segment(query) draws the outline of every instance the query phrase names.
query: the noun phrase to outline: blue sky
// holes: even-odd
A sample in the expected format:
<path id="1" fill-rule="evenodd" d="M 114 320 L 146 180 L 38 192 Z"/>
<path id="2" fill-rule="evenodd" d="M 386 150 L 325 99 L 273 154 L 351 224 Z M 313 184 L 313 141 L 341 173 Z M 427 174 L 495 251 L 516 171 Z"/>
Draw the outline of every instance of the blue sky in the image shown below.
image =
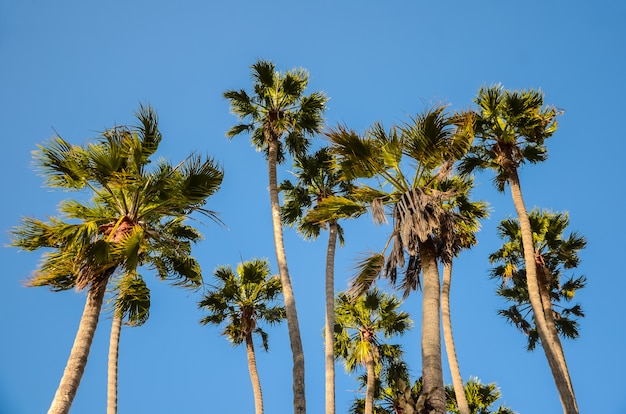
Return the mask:
<path id="1" fill-rule="evenodd" d="M 330 97 L 326 118 L 329 126 L 344 123 L 359 131 L 380 120 L 387 125 L 404 121 L 431 103 L 447 102 L 455 109 L 469 108 L 480 86 L 501 83 L 508 89 L 542 88 L 547 103 L 565 109 L 558 132 L 548 141 L 549 160 L 539 165 L 522 168 L 521 178 L 527 206 L 570 212 L 570 226 L 588 239 L 577 274 L 587 275 L 589 285 L 576 297 L 586 311 L 579 340 L 563 342 L 581 412 L 626 413 L 626 396 L 623 392 L 625 330 L 619 300 L 626 287 L 620 263 L 624 181 L 620 177 L 624 166 L 623 98 L 626 92 L 624 52 L 626 6 L 619 2 L 555 1 L 432 1 L 318 1 L 309 3 L 282 1 L 162 1 L 57 2 L 0 0 L 0 129 L 2 136 L 0 187 L 3 200 L 0 221 L 2 245 L 9 243 L 9 230 L 24 216 L 53 216 L 58 201 L 71 195 L 48 191 L 31 167 L 31 150 L 56 132 L 72 143 L 85 144 L 106 127 L 134 122 L 133 113 L 142 101 L 157 109 L 164 138 L 158 154 L 176 163 L 194 150 L 214 157 L 226 170 L 222 190 L 209 200 L 208 207 L 219 212 L 226 229 L 208 221 L 199 227 L 205 238 L 194 250 L 208 281 L 216 265 L 232 264 L 255 257 L 267 257 L 275 269 L 265 162 L 244 135 L 229 142 L 223 135 L 236 120 L 222 96 L 224 90 L 251 87 L 249 65 L 259 58 L 272 60 L 281 71 L 301 66 L 311 72 L 309 91 L 322 90 Z M 253 400 L 243 348 L 232 348 L 216 328 L 199 326 L 198 293 L 171 287 L 143 272 L 152 292 L 152 314 L 146 325 L 121 331 L 119 412 L 160 413 L 253 412 Z M 452 315 L 462 376 L 499 384 L 505 404 L 523 414 L 560 412 L 558 396 L 542 351 L 525 352 L 525 338 L 495 313 L 504 304 L 495 294 L 495 282 L 488 278 L 488 255 L 500 246 L 494 229 L 500 220 L 515 214 L 509 193 L 496 193 L 487 174 L 476 177 L 475 197 L 489 201 L 493 213 L 480 232 L 478 245 L 458 260 L 452 292 Z M 37 266 L 40 255 L 2 246 L 0 286 L 0 413 L 44 413 L 53 397 L 75 335 L 85 296 L 73 291 L 53 293 L 43 288 L 24 288 L 22 282 Z M 324 391 L 322 326 L 325 235 L 317 242 L 304 242 L 290 229 L 284 236 L 305 348 L 308 412 L 323 413 Z M 267 413 L 291 412 L 291 358 L 285 325 L 270 329 L 270 352 L 257 354 Z M 110 314 L 103 313 L 72 413 L 104 412 L 106 403 L 106 367 Z M 337 290 L 345 288 L 358 254 L 382 246 L 388 227 L 375 228 L 367 217 L 346 224 L 346 246 L 337 253 Z M 414 331 L 403 338 L 407 361 L 417 377 L 420 369 L 419 328 L 419 292 L 403 305 L 416 321 Z M 345 413 L 356 395 L 357 383 L 337 366 L 337 413 Z M 288 163 L 281 168 L 281 178 L 288 178 Z"/>

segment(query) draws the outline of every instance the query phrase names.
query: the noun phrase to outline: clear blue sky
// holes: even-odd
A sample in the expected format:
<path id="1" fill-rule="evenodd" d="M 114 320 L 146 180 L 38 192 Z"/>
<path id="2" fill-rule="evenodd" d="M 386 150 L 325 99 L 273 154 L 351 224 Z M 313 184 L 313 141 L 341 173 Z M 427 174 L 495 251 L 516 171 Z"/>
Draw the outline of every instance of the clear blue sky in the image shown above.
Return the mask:
<path id="1" fill-rule="evenodd" d="M 208 280 L 216 266 L 267 256 L 275 269 L 265 162 L 243 135 L 230 143 L 223 134 L 236 121 L 221 94 L 226 89 L 250 88 L 249 66 L 258 58 L 270 59 L 282 70 L 303 66 L 311 73 L 310 91 L 322 90 L 331 98 L 326 115 L 329 126 L 342 122 L 359 131 L 379 120 L 388 125 L 405 120 L 433 102 L 447 102 L 457 109 L 468 108 L 480 86 L 501 82 L 507 89 L 542 88 L 548 103 L 565 109 L 558 132 L 548 141 L 549 161 L 521 170 L 527 206 L 570 212 L 571 226 L 589 239 L 578 273 L 587 275 L 589 282 L 578 298 L 588 316 L 581 321 L 581 338 L 563 344 L 582 413 L 626 413 L 626 395 L 623 391 L 626 334 L 621 296 L 626 289 L 622 259 L 624 164 L 623 100 L 626 95 L 625 67 L 626 5 L 613 1 L 386 1 L 123 1 L 93 2 L 0 0 L 0 130 L 2 134 L 0 241 L 8 245 L 9 230 L 24 216 L 44 217 L 55 214 L 57 202 L 70 194 L 51 193 L 31 168 L 31 150 L 57 132 L 72 143 L 86 143 L 107 127 L 131 122 L 140 101 L 155 106 L 164 137 L 159 154 L 175 163 L 193 151 L 211 155 L 225 167 L 223 189 L 207 205 L 220 213 L 227 229 L 208 222 L 199 227 L 206 239 L 194 248 Z M 198 293 L 172 288 L 144 271 L 153 295 L 151 317 L 144 327 L 124 329 L 121 336 L 119 413 L 252 413 L 253 401 L 243 348 L 232 348 L 216 328 L 199 326 Z M 525 338 L 495 313 L 504 304 L 495 294 L 495 282 L 488 278 L 488 254 L 499 248 L 494 226 L 514 213 L 509 193 L 496 194 L 489 176 L 478 176 L 475 196 L 491 202 L 492 218 L 484 223 L 477 247 L 458 260 L 452 294 L 452 314 L 462 375 L 499 384 L 506 404 L 522 414 L 559 413 L 558 396 L 542 351 L 525 352 Z M 0 288 L 0 414 L 32 414 L 47 410 L 64 368 L 84 303 L 84 292 L 53 293 L 43 288 L 24 288 L 21 283 L 36 267 L 41 256 L 2 246 Z M 323 286 L 325 235 L 317 242 L 304 242 L 292 231 L 286 231 L 286 246 L 304 340 L 308 409 L 311 414 L 323 412 Z M 291 412 L 291 361 L 286 326 L 270 329 L 270 352 L 257 355 L 267 413 Z M 103 313 L 72 414 L 104 413 L 106 402 L 106 364 L 110 315 Z M 367 217 L 346 225 L 346 246 L 337 253 L 337 290 L 345 288 L 357 255 L 383 244 L 387 228 L 375 228 Z M 414 331 L 403 339 L 413 374 L 420 375 L 419 327 L 420 303 L 418 293 L 404 307 L 416 320 Z M 338 365 L 337 413 L 346 413 L 358 386 Z M 281 176 L 286 178 L 289 165 L 283 166 Z"/>

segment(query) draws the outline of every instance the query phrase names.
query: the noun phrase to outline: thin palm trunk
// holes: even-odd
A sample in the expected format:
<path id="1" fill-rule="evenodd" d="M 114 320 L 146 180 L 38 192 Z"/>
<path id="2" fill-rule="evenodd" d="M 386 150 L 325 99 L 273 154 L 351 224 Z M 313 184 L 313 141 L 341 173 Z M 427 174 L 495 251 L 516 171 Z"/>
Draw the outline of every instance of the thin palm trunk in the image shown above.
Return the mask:
<path id="1" fill-rule="evenodd" d="M 423 242 L 419 242 L 419 251 L 422 264 L 423 286 L 422 321 L 422 355 L 423 395 L 422 404 L 431 406 L 429 413 L 438 414 L 446 414 L 446 405 L 442 366 L 440 312 L 440 286 L 439 273 L 437 265 L 437 257 L 434 245 L 431 238 Z"/>
<path id="2" fill-rule="evenodd" d="M 268 163 L 269 179 L 269 187 L 276 256 L 283 293 L 290 342 L 293 358 L 293 382 L 294 414 L 306 414 L 305 386 L 305 375 L 304 356 L 295 302 L 285 254 L 278 191 L 276 167 L 277 161 L 278 141 L 270 138 L 269 143 Z"/>
<path id="3" fill-rule="evenodd" d="M 263 400 L 261 386 L 257 368 L 255 355 L 254 346 L 251 333 L 246 333 L 245 340 L 249 372 L 253 390 L 255 403 L 255 414 L 263 414 L 264 410 L 263 405 Z"/>
<path id="4" fill-rule="evenodd" d="M 452 275 L 452 262 L 444 263 L 441 299 L 442 320 L 444 339 L 447 357 L 449 365 L 455 394 L 459 411 L 459 414 L 470 414 L 469 408 L 464 388 L 457 357 L 455 347 L 453 336 L 450 309 L 450 291 Z"/>
<path id="5" fill-rule="evenodd" d="M 532 231 L 528 214 L 523 200 L 519 178 L 514 168 L 509 175 L 509 183 L 514 204 L 520 224 L 526 271 L 528 293 L 539 337 L 551 370 L 564 410 L 564 414 L 578 414 L 578 409 L 573 389 L 565 361 L 559 358 L 559 354 L 563 354 L 562 349 L 559 353 L 553 336 L 548 330 L 538 282 Z"/>
<path id="6" fill-rule="evenodd" d="M 334 266 L 338 226 L 335 220 L 329 223 L 329 237 L 327 251 L 326 267 L 325 290 L 326 309 L 325 322 L 325 376 L 326 414 L 335 414 L 335 374 L 334 351 L 334 325 L 335 321 L 334 298 Z"/>
<path id="7" fill-rule="evenodd" d="M 373 414 L 374 407 L 375 385 L 376 379 L 375 368 L 375 364 L 374 360 L 373 355 L 369 354 L 366 358 L 365 364 L 366 366 L 367 379 L 366 388 L 365 405 L 364 414 Z"/>
<path id="8" fill-rule="evenodd" d="M 110 338 L 108 360 L 108 373 L 107 396 L 107 414 L 117 414 L 118 379 L 118 365 L 119 345 L 122 322 L 122 316 L 117 314 L 117 311 L 113 317 Z"/>
<path id="9" fill-rule="evenodd" d="M 65 370 L 51 405 L 47 414 L 67 414 L 70 408 L 77 391 L 86 366 L 91 346 L 97 325 L 104 298 L 106 283 L 109 278 L 105 278 L 97 284 L 91 286 L 88 292 L 85 305 L 73 346 L 71 350 Z"/>
<path id="10" fill-rule="evenodd" d="M 546 324 L 548 331 L 552 336 L 552 340 L 555 342 L 558 361 L 564 367 L 567 378 L 566 377 L 573 394 L 573 387 L 567 366 L 565 356 L 559 336 L 554 317 L 551 298 L 548 289 L 549 279 L 548 270 L 544 267 L 537 267 L 537 274 L 539 290 L 542 301 L 543 310 L 546 318 Z"/>

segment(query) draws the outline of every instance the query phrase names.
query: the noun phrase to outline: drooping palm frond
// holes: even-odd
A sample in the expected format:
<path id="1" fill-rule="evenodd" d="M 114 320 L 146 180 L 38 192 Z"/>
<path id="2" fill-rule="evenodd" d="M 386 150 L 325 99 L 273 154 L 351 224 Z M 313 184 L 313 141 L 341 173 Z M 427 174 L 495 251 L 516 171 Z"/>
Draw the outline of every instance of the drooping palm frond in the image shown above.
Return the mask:
<path id="1" fill-rule="evenodd" d="M 150 290 L 147 286 L 143 278 L 137 274 L 126 273 L 116 282 L 113 290 L 114 312 L 125 320 L 127 325 L 132 326 L 138 326 L 142 325 L 148 320 L 150 313 Z"/>
<path id="2" fill-rule="evenodd" d="M 350 288 L 348 292 L 351 297 L 356 298 L 360 297 L 364 293 L 372 286 L 383 270 L 385 265 L 385 256 L 381 253 L 374 253 L 364 257 L 356 264 L 355 268 L 356 270 L 354 278 L 350 281 Z"/>

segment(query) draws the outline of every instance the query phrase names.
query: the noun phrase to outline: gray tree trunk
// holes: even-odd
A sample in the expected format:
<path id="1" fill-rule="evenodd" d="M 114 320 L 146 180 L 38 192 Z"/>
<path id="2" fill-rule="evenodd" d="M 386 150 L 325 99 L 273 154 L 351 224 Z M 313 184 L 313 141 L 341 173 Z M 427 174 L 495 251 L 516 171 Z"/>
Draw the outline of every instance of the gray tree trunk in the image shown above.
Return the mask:
<path id="1" fill-rule="evenodd" d="M 245 342 L 246 346 L 248 367 L 253 390 L 255 405 L 255 414 L 263 414 L 264 410 L 263 406 L 263 402 L 262 391 L 259 377 L 257 368 L 255 355 L 254 346 L 252 339 L 252 334 L 248 333 L 245 338 Z"/>
<path id="2" fill-rule="evenodd" d="M 450 291 L 452 275 L 452 263 L 445 263 L 443 271 L 443 279 L 441 299 L 442 319 L 445 347 L 448 361 L 450 368 L 453 385 L 459 411 L 459 414 L 470 414 L 469 408 L 464 388 L 456 353 L 452 330 L 450 307 Z"/>
<path id="3" fill-rule="evenodd" d="M 99 284 L 90 287 L 76 337 L 68 359 L 67 365 L 48 412 L 48 414 L 67 414 L 70 408 L 77 391 L 85 369 L 94 335 L 96 330 L 100 312 L 102 307 L 107 278 Z"/>
<path id="4" fill-rule="evenodd" d="M 373 355 L 369 354 L 365 362 L 366 364 L 367 379 L 366 390 L 365 403 L 364 414 L 373 414 L 374 405 L 375 385 L 376 379 L 375 368 L 375 364 L 374 360 Z"/>
<path id="5" fill-rule="evenodd" d="M 423 279 L 422 283 L 423 291 L 422 318 L 422 360 L 423 392 L 422 407 L 418 407 L 418 413 L 426 412 L 434 414 L 446 414 L 446 403 L 442 367 L 440 308 L 440 286 L 439 273 L 437 265 L 437 255 L 432 240 L 428 239 L 424 242 L 419 242 L 419 252 L 422 265 L 422 273 Z"/>
<path id="6" fill-rule="evenodd" d="M 117 414 L 118 389 L 118 364 L 119 346 L 122 321 L 122 316 L 115 313 L 113 317 L 110 338 L 108 360 L 108 373 L 107 396 L 107 414 Z"/>
<path id="7" fill-rule="evenodd" d="M 327 250 L 326 267 L 325 290 L 326 311 L 325 318 L 325 384 L 326 406 L 326 414 L 335 414 L 335 372 L 334 349 L 334 326 L 335 320 L 334 297 L 334 266 L 338 226 L 335 220 L 329 223 L 329 237 Z"/>
<path id="8" fill-rule="evenodd" d="M 516 170 L 509 172 L 509 183 L 514 204 L 518 217 L 520 225 L 526 270 L 528 292 L 537 330 L 561 400 L 565 414 L 578 414 L 578 409 L 574 392 L 564 358 L 560 361 L 558 347 L 548 329 L 538 283 L 533 240 L 529 217 L 523 199 L 518 175 Z"/>
<path id="9" fill-rule="evenodd" d="M 297 313 L 295 300 L 289 274 L 284 246 L 278 190 L 276 169 L 277 161 L 278 141 L 270 138 L 268 159 L 269 187 L 275 248 L 280 278 L 283 291 L 284 302 L 291 348 L 293 357 L 293 382 L 294 414 L 306 414 L 305 384 L 305 373 L 304 356 Z"/>

